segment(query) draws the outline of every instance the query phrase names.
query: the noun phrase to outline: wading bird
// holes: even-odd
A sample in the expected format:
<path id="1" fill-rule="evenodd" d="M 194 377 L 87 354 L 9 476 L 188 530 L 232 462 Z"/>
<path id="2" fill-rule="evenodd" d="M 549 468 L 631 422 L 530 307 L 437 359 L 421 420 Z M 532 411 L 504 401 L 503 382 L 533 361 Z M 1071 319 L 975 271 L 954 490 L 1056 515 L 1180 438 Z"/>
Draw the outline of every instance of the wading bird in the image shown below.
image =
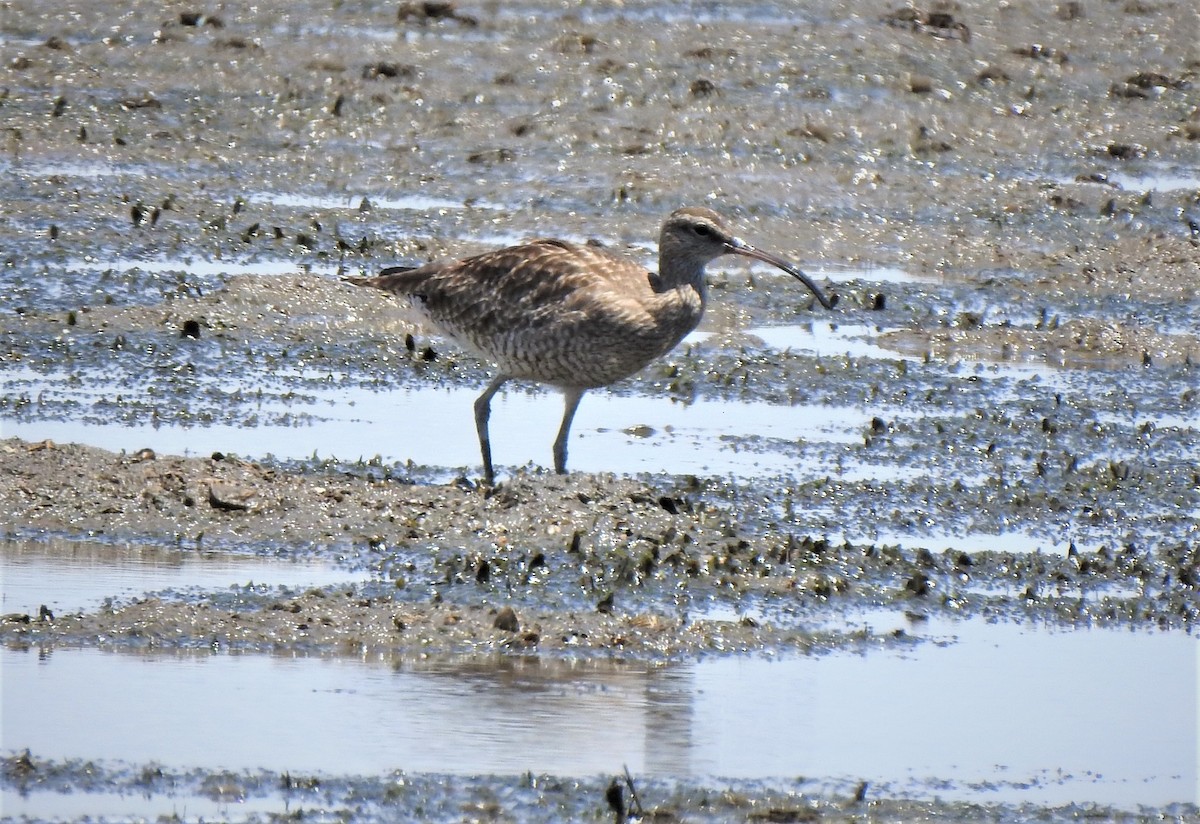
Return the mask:
<path id="1" fill-rule="evenodd" d="M 804 273 L 781 258 L 751 246 L 733 234 L 719 214 L 705 208 L 682 208 L 672 213 L 661 226 L 658 273 L 597 247 L 546 238 L 464 259 L 385 269 L 376 277 L 348 278 L 350 282 L 405 296 L 433 327 L 498 368 L 497 374 L 473 405 L 486 485 L 495 482 L 488 428 L 492 396 L 510 379 L 526 380 L 555 386 L 564 393 L 564 415 L 552 450 L 556 472 L 566 472 L 569 430 L 584 391 L 605 386 L 631 375 L 671 350 L 700 323 L 706 304 L 705 264 L 725 254 L 741 255 L 774 265 L 802 282 L 827 310 L 837 301 L 826 296 Z"/>

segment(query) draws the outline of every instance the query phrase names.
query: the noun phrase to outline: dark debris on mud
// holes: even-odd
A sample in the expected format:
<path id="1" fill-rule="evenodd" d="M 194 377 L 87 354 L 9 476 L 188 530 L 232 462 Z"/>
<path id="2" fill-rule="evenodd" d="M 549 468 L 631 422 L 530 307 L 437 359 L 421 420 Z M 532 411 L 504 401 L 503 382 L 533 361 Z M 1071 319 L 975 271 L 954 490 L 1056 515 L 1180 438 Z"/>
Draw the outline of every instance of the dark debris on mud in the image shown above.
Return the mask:
<path id="1" fill-rule="evenodd" d="M 0 443 L 0 497 L 23 536 L 80 534 L 112 540 L 165 541 L 180 549 L 214 548 L 347 557 L 379 574 L 376 582 L 289 593 L 247 587 L 198 600 L 190 596 L 143 598 L 85 615 L 5 615 L 0 634 L 5 643 L 305 650 L 317 652 L 504 652 L 673 658 L 707 653 L 813 651 L 909 642 L 903 635 L 873 636 L 830 628 L 827 616 L 876 607 L 938 615 L 1189 630 L 1200 615 L 1196 548 L 1183 542 L 1146 551 L 1131 544 L 1057 554 L 911 550 L 870 543 L 851 543 L 808 534 L 792 518 L 743 517 L 736 503 L 686 480 L 669 489 L 610 476 L 521 473 L 490 491 L 464 481 L 447 485 L 411 483 L 380 467 L 343 471 L 293 471 L 223 455 L 200 458 L 118 454 L 76 445 L 11 441 Z M 753 620 L 710 620 L 705 615 L 732 606 L 764 616 Z M 496 628 L 499 611 L 513 609 L 519 630 Z"/>
<path id="2" fill-rule="evenodd" d="M 1141 814 L 1088 803 L 1057 806 L 989 804 L 943 800 L 911 800 L 888 795 L 891 789 L 862 782 L 829 788 L 801 778 L 791 782 L 736 781 L 700 783 L 684 779 L 634 778 L 627 773 L 574 780 L 534 774 L 480 778 L 402 772 L 366 777 L 262 771 L 177 771 L 158 764 L 130 765 L 90 761 L 43 759 L 27 751 L 3 759 L 0 785 L 27 798 L 49 793 L 110 794 L 139 798 L 149 809 L 210 802 L 221 808 L 238 808 L 238 821 L 388 822 L 416 816 L 429 821 L 485 820 L 555 822 L 567 820 L 689 822 L 876 822 L 909 821 L 982 823 L 1037 820 L 1052 824 L 1090 820 L 1125 822 L 1186 822 L 1200 814 L 1195 805 L 1177 804 Z"/>

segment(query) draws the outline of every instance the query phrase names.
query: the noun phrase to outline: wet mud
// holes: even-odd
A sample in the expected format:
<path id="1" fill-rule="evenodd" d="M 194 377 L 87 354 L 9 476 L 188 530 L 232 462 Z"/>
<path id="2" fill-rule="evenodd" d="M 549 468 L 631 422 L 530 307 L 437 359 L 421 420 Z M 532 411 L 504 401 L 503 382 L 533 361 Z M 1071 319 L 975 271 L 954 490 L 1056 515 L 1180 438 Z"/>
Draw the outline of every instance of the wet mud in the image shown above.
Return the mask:
<path id="1" fill-rule="evenodd" d="M 176 549 L 332 555 L 379 573 L 379 584 L 298 592 L 288 598 L 247 590 L 176 602 L 154 598 L 84 615 L 6 616 L 4 630 L 15 640 L 160 646 L 221 644 L 235 647 L 457 652 L 507 648 L 670 657 L 707 651 L 780 651 L 898 640 L 812 631 L 808 623 L 840 609 L 889 605 L 905 610 L 1092 623 L 1120 622 L 1159 628 L 1190 628 L 1200 608 L 1191 589 L 1197 561 L 1194 546 L 1185 539 L 1146 551 L 1130 544 L 1048 553 L 996 549 L 980 551 L 944 550 L 814 537 L 801 531 L 791 515 L 764 510 L 751 520 L 737 510 L 751 491 L 685 481 L 669 486 L 613 477 L 522 472 L 493 491 L 390 477 L 391 468 L 276 468 L 227 456 L 188 459 L 141 453 L 126 457 L 83 446 L 5 441 L 5 494 L 22 535 L 86 534 L 97 540 L 155 536 Z M 705 621 L 703 615 L 712 605 L 753 605 L 767 614 L 781 608 L 785 621 Z M 1023 492 L 1012 508 L 1045 507 Z M 518 612 L 506 627 L 498 615 L 506 605 Z M 1081 492 L 1116 478 L 1082 482 Z"/>
<path id="2" fill-rule="evenodd" d="M 429 820 L 510 820 L 546 822 L 597 818 L 597 808 L 610 809 L 614 804 L 647 820 L 714 822 L 737 820 L 757 822 L 947 820 L 972 823 L 1036 818 L 1050 822 L 1067 822 L 1087 818 L 1135 821 L 1150 819 L 1090 805 L 1066 805 L 1055 808 L 1014 805 L 954 804 L 941 801 L 867 800 L 868 787 L 847 787 L 841 796 L 805 797 L 803 778 L 792 786 L 764 787 L 755 782 L 730 782 L 717 792 L 707 785 L 680 780 L 652 779 L 633 783 L 634 793 L 623 780 L 567 780 L 531 775 L 481 778 L 396 774 L 374 777 L 333 778 L 322 775 L 283 773 L 178 772 L 153 766 L 137 773 L 105 770 L 92 763 L 38 761 L 22 753 L 5 761 L 5 777 L 11 784 L 27 787 L 35 783 L 85 793 L 90 789 L 118 789 L 123 795 L 151 800 L 147 807 L 161 809 L 186 803 L 191 810 L 208 811 L 212 818 L 236 817 L 247 821 L 274 821 L 278 817 L 260 811 L 264 799 L 284 798 L 289 806 L 308 816 L 319 810 L 330 815 L 366 822 L 387 821 L 416 812 Z M 1170 820 L 1184 820 L 1188 810 L 1173 807 L 1163 811 Z"/>
<path id="3" fill-rule="evenodd" d="M 1014 622 L 1079 633 L 1097 625 L 1191 636 L 1200 611 L 1200 377 L 1200 18 L 1185 3 L 936 4 L 928 8 L 861 3 L 686 5 L 256 3 L 194 8 L 17 0 L 0 20 L 0 427 L 0 520 L 6 549 L 64 541 L 335 563 L 358 576 L 347 583 L 161 591 L 85 609 L 25 609 L 0 615 L 0 639 L 9 649 L 214 650 L 306 656 L 526 656 L 663 665 L 722 656 L 875 655 L 932 643 L 917 633 L 855 624 L 861 614 Z M 489 369 L 408 318 L 394 300 L 340 282 L 340 277 L 546 235 L 597 241 L 651 265 L 661 217 L 682 204 L 709 205 L 730 216 L 748 241 L 793 259 L 841 298 L 828 314 L 786 280 L 733 260 L 711 267 L 711 307 L 698 335 L 630 380 L 584 399 L 664 398 L 663 412 L 579 427 L 578 438 L 615 438 L 653 454 L 672 438 L 672 408 L 722 401 L 731 420 L 754 405 L 796 412 L 787 431 L 744 432 L 719 419 L 697 438 L 722 469 L 630 466 L 579 450 L 585 469 L 560 478 L 548 472 L 550 429 L 513 448 L 496 490 L 478 487 L 478 466 L 451 459 L 416 462 L 383 436 L 374 450 L 350 452 L 311 437 L 317 426 L 434 430 L 421 391 L 483 389 Z M 303 796 L 328 816 L 367 821 L 418 808 L 430 819 L 608 816 L 607 780 L 477 775 L 448 790 L 436 775 L 295 777 L 275 771 L 222 776 L 58 758 L 5 751 L 5 792 L 88 792 L 95 778 L 206 797 L 227 782 L 243 795 Z M 942 802 L 875 795 L 853 786 L 635 780 L 667 820 L 1075 820 L 1081 815 L 1186 819 L 1197 801 L 1117 809 Z M 850 327 L 864 343 L 841 354 L 811 347 Z M 190 445 L 172 455 L 149 446 L 161 432 L 180 432 Z M 362 401 L 404 392 L 417 400 L 382 414 Z M 269 453 L 251 444 L 258 433 L 286 433 Z M 209 433 L 251 432 L 236 450 Z M 818 412 L 838 420 L 836 435 L 811 424 Z"/>

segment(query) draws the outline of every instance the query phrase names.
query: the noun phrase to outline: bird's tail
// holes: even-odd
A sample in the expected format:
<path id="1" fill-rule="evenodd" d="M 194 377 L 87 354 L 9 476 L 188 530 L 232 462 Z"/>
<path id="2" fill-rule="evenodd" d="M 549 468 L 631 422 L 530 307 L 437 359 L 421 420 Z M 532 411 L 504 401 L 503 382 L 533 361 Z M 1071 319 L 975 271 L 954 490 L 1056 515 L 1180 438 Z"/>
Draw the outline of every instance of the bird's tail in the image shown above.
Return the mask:
<path id="1" fill-rule="evenodd" d="M 382 269 L 378 275 L 366 277 L 343 277 L 342 281 L 356 285 L 372 287 L 388 290 L 394 282 L 394 276 L 406 274 L 420 267 L 414 266 L 394 266 Z"/>

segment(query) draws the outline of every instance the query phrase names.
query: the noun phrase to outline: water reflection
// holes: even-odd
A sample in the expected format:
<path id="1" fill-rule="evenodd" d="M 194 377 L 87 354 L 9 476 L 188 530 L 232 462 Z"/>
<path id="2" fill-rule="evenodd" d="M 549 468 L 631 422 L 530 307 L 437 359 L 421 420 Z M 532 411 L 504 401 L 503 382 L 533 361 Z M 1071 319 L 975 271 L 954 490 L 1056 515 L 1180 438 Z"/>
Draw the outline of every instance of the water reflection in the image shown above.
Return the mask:
<path id="1" fill-rule="evenodd" d="M 377 657 L 369 661 L 226 654 L 138 654 L 77 650 L 3 651 L 5 724 L 0 739 L 6 751 L 28 748 L 47 758 L 108 758 L 212 769 L 265 769 L 355 774 L 388 772 L 589 775 L 619 772 L 623 764 L 639 775 L 743 778 L 806 776 L 829 782 L 865 779 L 894 793 L 1007 802 L 1165 803 L 1197 800 L 1197 640 L 1184 635 L 1099 630 L 1056 631 L 978 621 L 928 623 L 926 631 L 945 640 L 891 651 L 783 659 L 723 657 L 676 665 L 532 658 Z M 1171 712 L 1147 713 L 1146 706 L 1171 707 Z"/>
<path id="2" fill-rule="evenodd" d="M 272 276 L 305 273 L 333 277 L 338 274 L 339 266 L 330 264 L 314 264 L 288 259 L 234 260 L 180 257 L 128 258 L 106 256 L 102 257 L 87 257 L 68 260 L 65 265 L 68 270 L 76 272 L 101 272 L 110 271 L 122 273 L 136 271 L 149 274 L 170 273 L 183 273 L 198 277 L 233 276 L 239 275 Z"/>
<path id="3" fill-rule="evenodd" d="M 218 451 L 256 457 L 271 455 L 278 459 L 335 458 L 350 460 L 380 456 L 387 462 L 412 460 L 415 464 L 448 467 L 476 467 L 480 461 L 471 407 L 478 390 L 420 387 L 381 392 L 353 388 L 316 392 L 307 412 L 314 415 L 298 436 L 295 405 L 265 401 L 248 413 L 255 425 L 219 424 L 201 427 L 166 425 L 132 427 L 113 422 L 40 420 L 27 422 L 0 419 L 5 437 L 85 444 L 115 451 L 151 448 L 162 454 L 203 455 Z M 571 468 L 579 471 L 696 473 L 701 474 L 781 474 L 797 470 L 795 458 L 775 451 L 742 451 L 738 442 L 746 437 L 848 443 L 858 441 L 874 410 L 820 405 L 783 406 L 760 402 L 696 401 L 686 405 L 661 396 L 617 396 L 598 391 L 588 394 L 577 413 L 571 446 Z M 550 393 L 514 391 L 500 393 L 493 404 L 490 434 L 497 463 L 550 465 L 550 446 L 561 416 L 561 402 Z M 439 422 L 439 437 L 430 438 L 426 427 L 397 425 L 408 418 Z"/>
<path id="4" fill-rule="evenodd" d="M 293 208 L 314 209 L 337 209 L 360 210 L 366 201 L 372 209 L 428 212 L 470 209 L 500 210 L 507 207 L 488 201 L 474 200 L 467 204 L 462 201 L 425 195 L 345 195 L 306 195 L 284 192 L 263 192 L 249 195 L 251 201 Z"/>
<path id="5" fill-rule="evenodd" d="M 814 353 L 823 357 L 840 357 L 871 358 L 887 360 L 901 360 L 905 357 L 895 351 L 883 348 L 874 343 L 874 338 L 880 331 L 877 327 L 861 324 L 818 323 L 752 327 L 746 330 L 747 335 L 762 341 L 767 347 L 782 351 L 788 350 Z"/>
<path id="6" fill-rule="evenodd" d="M 43 604 L 54 612 L 93 611 L 109 598 L 121 600 L 170 589 L 199 588 L 208 590 L 235 585 L 255 584 L 306 588 L 367 579 L 369 573 L 348 571 L 328 561 L 263 557 L 128 543 L 103 544 L 92 541 L 54 539 L 43 541 L 0 540 L 0 612 L 36 615 Z"/>

